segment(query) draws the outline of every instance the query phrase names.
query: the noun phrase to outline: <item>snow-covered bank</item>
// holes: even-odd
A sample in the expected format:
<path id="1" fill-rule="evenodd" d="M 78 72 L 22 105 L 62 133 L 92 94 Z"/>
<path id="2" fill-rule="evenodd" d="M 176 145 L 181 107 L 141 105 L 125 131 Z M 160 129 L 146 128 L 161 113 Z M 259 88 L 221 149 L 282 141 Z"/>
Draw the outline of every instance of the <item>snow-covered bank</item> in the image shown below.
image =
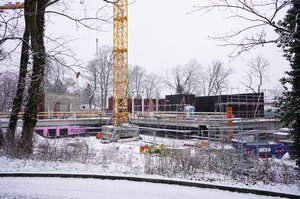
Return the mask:
<path id="1" fill-rule="evenodd" d="M 170 179 L 166 177 L 155 175 L 147 175 L 145 169 L 147 166 L 146 156 L 139 153 L 139 146 L 146 143 L 140 140 L 128 143 L 115 143 L 103 144 L 98 140 L 93 137 L 83 137 L 60 139 L 45 139 L 39 136 L 35 136 L 35 154 L 37 155 L 32 158 L 24 160 L 9 158 L 0 155 L 0 173 L 63 173 L 80 174 L 125 175 L 152 178 Z M 258 181 L 254 183 L 245 183 L 214 173 L 203 172 L 200 179 L 187 176 L 174 175 L 171 179 L 185 181 L 191 180 L 199 182 L 245 188 L 249 188 L 262 190 L 266 190 L 290 194 L 300 195 L 300 183 L 287 184 L 271 183 L 266 184 Z M 182 145 L 182 140 L 156 140 L 159 142 L 164 142 L 165 144 Z M 294 164 L 293 160 L 287 158 L 285 161 L 290 165 Z M 146 140 L 151 138 L 144 137 L 144 141 L 154 141 L 152 140 Z"/>
<path id="2" fill-rule="evenodd" d="M 117 198 L 130 199 L 196 199 L 205 197 L 205 199 L 254 199 L 258 198 L 265 199 L 274 199 L 279 197 L 258 196 L 258 195 L 233 192 L 198 188 L 174 185 L 158 184 L 143 182 L 137 182 L 118 180 L 79 179 L 74 179 L 70 178 L 66 179 L 62 178 L 0 178 L 0 198 L 14 198 L 31 199 L 35 198 L 44 199 L 49 199 L 56 198 L 63 199 L 67 198 L 80 199 L 104 198 L 117 199 Z"/>

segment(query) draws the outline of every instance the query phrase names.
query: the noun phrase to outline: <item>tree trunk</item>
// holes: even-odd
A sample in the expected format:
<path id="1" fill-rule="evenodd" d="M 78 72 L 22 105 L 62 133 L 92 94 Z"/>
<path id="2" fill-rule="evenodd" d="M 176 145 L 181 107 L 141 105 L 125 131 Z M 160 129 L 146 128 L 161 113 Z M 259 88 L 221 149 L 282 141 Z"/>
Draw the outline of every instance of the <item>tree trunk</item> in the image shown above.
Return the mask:
<path id="1" fill-rule="evenodd" d="M 30 0 L 25 0 L 24 3 L 25 7 L 24 5 L 25 29 L 23 35 L 22 47 L 21 52 L 21 56 L 19 73 L 17 89 L 16 94 L 13 101 L 12 111 L 10 117 L 9 123 L 9 127 L 11 134 L 12 140 L 14 140 L 16 127 L 18 119 L 19 112 L 20 112 L 23 100 L 24 93 L 25 87 L 25 81 L 27 73 L 27 67 L 29 60 L 29 51 L 30 45 L 29 47 L 30 29 L 30 14 L 28 13 L 32 13 L 29 6 Z"/>
<path id="2" fill-rule="evenodd" d="M 108 88 L 106 86 L 104 98 L 103 100 L 103 104 L 105 105 L 103 105 L 105 112 L 107 108 L 107 102 L 108 90 L 107 92 Z"/>
<path id="3" fill-rule="evenodd" d="M 5 141 L 3 132 L 1 123 L 1 119 L 0 122 L 0 147 L 3 147 Z"/>
<path id="4" fill-rule="evenodd" d="M 20 146 L 24 153 L 28 154 L 32 153 L 33 139 L 33 130 L 36 125 L 37 121 L 39 103 L 42 90 L 42 85 L 44 78 L 44 70 L 46 62 L 46 55 L 44 43 L 44 36 L 45 16 L 45 12 L 46 6 L 49 0 L 31 0 L 31 5 L 32 10 L 36 10 L 36 16 L 31 16 L 31 42 L 32 48 L 34 52 L 33 59 L 33 64 L 32 75 L 29 89 L 28 93 L 29 97 L 25 110 L 23 121 L 23 129 L 21 137 L 21 141 Z"/>

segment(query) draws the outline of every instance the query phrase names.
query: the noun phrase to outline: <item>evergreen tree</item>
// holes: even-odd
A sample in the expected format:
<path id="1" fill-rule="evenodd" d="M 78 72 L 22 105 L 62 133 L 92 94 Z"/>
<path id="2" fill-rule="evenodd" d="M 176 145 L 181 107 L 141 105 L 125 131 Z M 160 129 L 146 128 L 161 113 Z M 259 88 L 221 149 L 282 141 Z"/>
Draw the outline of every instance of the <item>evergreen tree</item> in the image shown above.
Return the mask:
<path id="1" fill-rule="evenodd" d="M 278 23 L 284 29 L 276 31 L 280 34 L 280 45 L 284 50 L 284 55 L 291 64 L 291 69 L 288 73 L 286 71 L 287 77 L 281 79 L 284 89 L 283 96 L 279 98 L 276 105 L 278 108 L 278 115 L 287 126 L 291 127 L 291 133 L 292 137 L 295 142 L 295 146 L 297 153 L 297 162 L 298 170 L 300 167 L 300 0 L 292 0 L 291 3 L 292 7 L 288 10 L 287 14 L 283 20 Z"/>

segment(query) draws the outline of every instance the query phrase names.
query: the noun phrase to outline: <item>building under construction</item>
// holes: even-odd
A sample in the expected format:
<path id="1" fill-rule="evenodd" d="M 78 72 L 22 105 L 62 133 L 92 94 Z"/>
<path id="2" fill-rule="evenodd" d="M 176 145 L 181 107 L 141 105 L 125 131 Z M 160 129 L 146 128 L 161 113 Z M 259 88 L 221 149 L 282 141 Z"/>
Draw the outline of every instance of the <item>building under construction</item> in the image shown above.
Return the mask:
<path id="1" fill-rule="evenodd" d="M 144 99 L 140 98 L 128 99 L 128 109 L 131 113 L 134 109 L 134 112 L 147 111 L 155 111 L 178 112 L 183 112 L 186 106 L 195 106 L 195 112 L 226 112 L 226 107 L 231 106 L 233 111 L 233 116 L 243 118 L 260 118 L 265 116 L 266 105 L 270 103 L 265 101 L 265 96 L 263 92 L 260 93 L 254 93 L 232 94 L 212 96 L 199 96 L 197 97 L 193 94 L 183 94 L 167 95 L 162 99 Z M 109 100 L 109 110 L 112 110 L 112 97 Z M 131 107 L 134 103 L 134 108 Z"/>
<path id="2" fill-rule="evenodd" d="M 194 105 L 197 112 L 226 112 L 226 107 L 231 106 L 232 108 L 234 117 L 247 118 L 257 118 L 264 117 L 265 108 L 264 93 L 245 93 L 243 94 L 234 94 L 214 96 L 195 97 L 195 101 Z"/>

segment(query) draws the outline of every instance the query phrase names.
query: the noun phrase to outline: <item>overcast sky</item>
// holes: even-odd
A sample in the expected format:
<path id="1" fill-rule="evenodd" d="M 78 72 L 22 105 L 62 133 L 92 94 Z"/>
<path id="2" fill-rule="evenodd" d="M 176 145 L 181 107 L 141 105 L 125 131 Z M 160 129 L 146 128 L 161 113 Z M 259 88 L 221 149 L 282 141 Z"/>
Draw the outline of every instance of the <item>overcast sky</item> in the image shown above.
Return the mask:
<path id="1" fill-rule="evenodd" d="M 170 68 L 179 65 L 183 65 L 192 59 L 197 59 L 200 64 L 204 67 L 216 59 L 223 61 L 233 69 L 234 73 L 231 77 L 231 87 L 241 87 L 241 92 L 244 90 L 242 85 L 238 82 L 243 81 L 247 70 L 246 64 L 250 59 L 255 57 L 259 54 L 263 55 L 270 63 L 270 69 L 268 72 L 269 79 L 263 87 L 271 89 L 280 83 L 277 81 L 284 75 L 284 71 L 289 70 L 289 64 L 282 56 L 281 48 L 277 48 L 275 44 L 258 48 L 254 51 L 245 53 L 234 60 L 230 60 L 227 56 L 232 50 L 232 48 L 218 46 L 218 42 L 208 38 L 208 36 L 223 35 L 227 32 L 238 29 L 244 25 L 243 21 L 225 19 L 224 13 L 214 12 L 204 15 L 200 13 L 186 14 L 193 9 L 193 5 L 205 3 L 201 0 L 137 0 L 129 6 L 129 63 L 133 65 L 139 65 L 143 67 L 148 71 L 162 75 Z M 84 35 L 79 45 L 80 50 L 75 51 L 80 52 L 80 57 L 87 60 L 91 58 L 95 52 L 95 39 L 99 38 L 99 45 L 112 45 L 112 24 L 106 24 L 101 28 L 106 32 L 95 32 Z M 100 7 L 99 0 L 90 0 L 87 2 Z M 270 30 L 270 35 L 274 35 L 273 30 Z M 106 13 L 111 14 L 109 8 Z"/>
<path id="2" fill-rule="evenodd" d="M 199 4 L 203 4 L 206 0 L 135 0 L 129 7 L 129 46 L 128 50 L 129 56 L 129 63 L 133 65 L 139 65 L 145 68 L 149 73 L 152 72 L 163 76 L 169 68 L 179 65 L 183 65 L 193 59 L 195 59 L 204 67 L 216 59 L 222 61 L 233 69 L 234 73 L 231 77 L 231 87 L 235 88 L 240 87 L 240 92 L 244 92 L 244 87 L 239 82 L 245 79 L 247 69 L 246 64 L 250 59 L 255 57 L 259 54 L 263 55 L 270 63 L 270 69 L 268 72 L 269 80 L 265 83 L 264 88 L 272 89 L 279 84 L 278 80 L 284 75 L 284 71 L 289 70 L 289 64 L 282 56 L 281 48 L 277 48 L 275 44 L 258 48 L 253 51 L 245 53 L 234 60 L 230 60 L 227 56 L 232 50 L 232 48 L 219 46 L 217 41 L 209 39 L 208 36 L 219 36 L 236 29 L 244 25 L 243 21 L 225 19 L 224 14 L 217 11 L 204 15 L 197 12 L 192 14 L 186 14 L 193 9 L 193 5 Z M 112 23 L 97 22 L 101 27 L 102 32 L 89 30 L 85 28 L 78 28 L 75 23 L 69 20 L 60 18 L 60 20 L 53 20 L 49 22 L 46 29 L 48 34 L 58 36 L 62 34 L 68 35 L 68 39 L 77 39 L 68 44 L 76 53 L 76 57 L 85 61 L 85 64 L 94 57 L 96 49 L 96 38 L 99 38 L 99 45 L 107 45 L 112 46 Z M 102 0 L 85 0 L 84 4 L 78 3 L 82 0 L 74 0 L 71 5 L 73 12 L 81 12 L 84 10 L 91 15 L 95 15 L 96 10 L 105 5 Z M 108 7 L 98 12 L 98 16 L 102 15 L 108 18 L 112 15 L 112 8 Z M 274 35 L 273 30 L 270 30 L 270 35 Z"/>

